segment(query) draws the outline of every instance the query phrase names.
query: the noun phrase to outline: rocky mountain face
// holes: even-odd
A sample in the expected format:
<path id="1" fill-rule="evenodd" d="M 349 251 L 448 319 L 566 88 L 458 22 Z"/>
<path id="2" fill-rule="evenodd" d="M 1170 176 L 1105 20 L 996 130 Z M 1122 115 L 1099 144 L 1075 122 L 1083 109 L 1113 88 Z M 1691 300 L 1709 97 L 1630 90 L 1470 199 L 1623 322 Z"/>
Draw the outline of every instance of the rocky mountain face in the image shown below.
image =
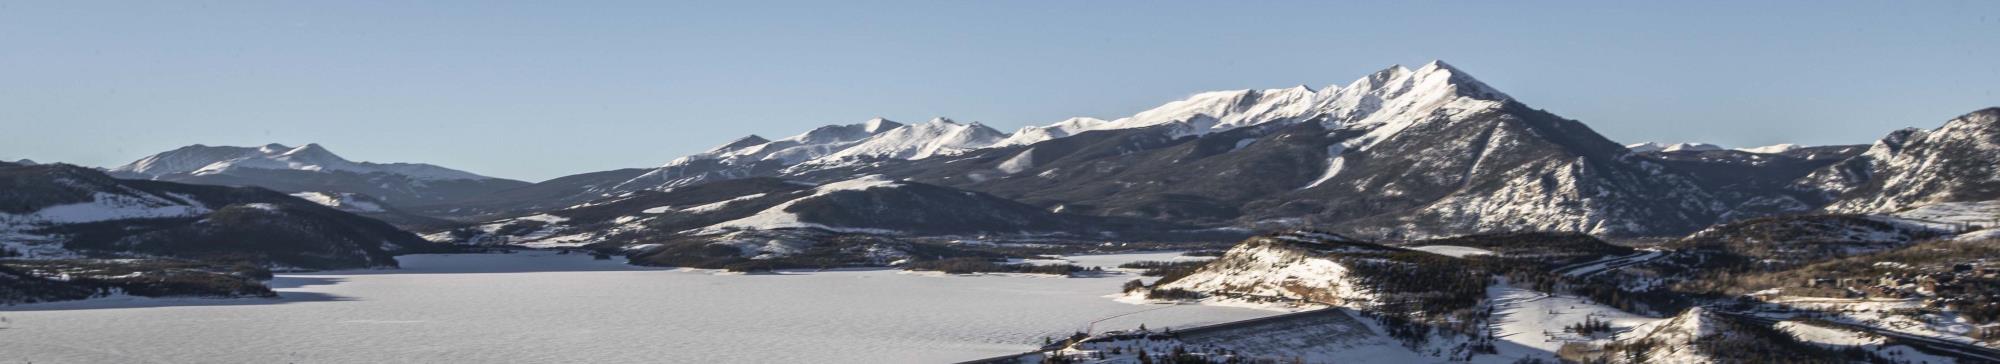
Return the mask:
<path id="1" fill-rule="evenodd" d="M 434 251 L 436 245 L 385 223 L 262 188 L 195 185 L 158 181 L 117 179 L 98 171 L 64 164 L 0 166 L 0 237 L 10 253 L 36 258 L 91 257 L 162 257 L 214 261 L 244 261 L 266 266 L 320 269 L 396 266 L 392 253 Z"/>
<path id="2" fill-rule="evenodd" d="M 414 209 L 472 198 L 499 191 L 527 186 L 526 182 L 488 177 L 428 164 L 355 162 L 347 160 L 316 144 L 293 147 L 275 144 L 256 147 L 242 147 L 194 145 L 152 155 L 108 171 L 117 177 L 210 185 L 255 186 L 290 193 L 361 194 L 401 208 Z"/>
<path id="3" fill-rule="evenodd" d="M 2000 200 L 2000 171 L 1993 161 L 2000 160 L 2000 108 L 1988 108 L 1954 118 L 1935 130 L 1904 129 L 1894 132 L 1873 144 L 1862 154 L 1811 174 L 1797 184 L 1796 188 L 1814 193 L 1825 201 L 1825 211 L 1852 213 L 1889 213 L 1933 203 Z"/>
<path id="4" fill-rule="evenodd" d="M 1634 150 L 1639 157 L 1654 163 L 1666 166 L 1687 176 L 1713 195 L 1723 204 L 1731 208 L 1718 218 L 1721 222 L 1774 214 L 1794 214 L 1814 210 L 1819 199 L 1793 189 L 1794 183 L 1812 173 L 1862 153 L 1868 147 L 1859 145 L 1834 146 L 1800 147 L 1787 148 L 1781 151 L 1761 153 L 1740 150 L 1664 151 L 1642 152 Z"/>

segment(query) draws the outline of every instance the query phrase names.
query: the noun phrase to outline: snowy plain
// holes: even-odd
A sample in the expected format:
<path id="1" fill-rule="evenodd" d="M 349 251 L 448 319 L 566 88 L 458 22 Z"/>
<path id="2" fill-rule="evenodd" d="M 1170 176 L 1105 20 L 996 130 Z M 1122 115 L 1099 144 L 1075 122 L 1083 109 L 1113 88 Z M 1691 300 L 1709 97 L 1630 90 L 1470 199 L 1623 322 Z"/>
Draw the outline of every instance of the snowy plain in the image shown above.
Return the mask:
<path id="1" fill-rule="evenodd" d="M 951 276 L 876 269 L 742 275 L 700 270 L 643 268 L 571 254 L 518 253 L 400 256 L 404 269 L 283 274 L 270 282 L 281 299 L 157 299 L 120 297 L 74 302 L 0 307 L 0 363 L 197 362 L 209 363 L 618 362 L 950 362 L 1025 352 L 1041 345 L 1042 336 L 1060 336 L 1101 318 L 1149 310 L 1099 323 L 1100 327 L 1184 327 L 1275 315 L 1277 311 L 1191 305 L 1166 308 L 1120 303 L 1106 297 L 1135 275 L 1070 278 L 1024 275 Z M 1100 265 L 1139 260 L 1173 260 L 1175 252 L 1078 257 L 1079 264 Z"/>

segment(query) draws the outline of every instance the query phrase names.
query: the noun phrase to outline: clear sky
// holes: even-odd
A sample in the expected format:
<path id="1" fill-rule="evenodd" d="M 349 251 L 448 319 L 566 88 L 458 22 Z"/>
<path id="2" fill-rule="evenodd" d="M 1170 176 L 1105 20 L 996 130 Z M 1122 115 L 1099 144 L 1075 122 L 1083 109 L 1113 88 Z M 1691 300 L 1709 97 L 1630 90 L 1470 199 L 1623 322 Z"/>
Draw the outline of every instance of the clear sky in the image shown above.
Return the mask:
<path id="1" fill-rule="evenodd" d="M 1004 130 L 1076 116 L 1120 117 L 1200 91 L 1342 84 L 1388 65 L 1443 59 L 1530 105 L 1580 120 L 1617 141 L 1705 141 L 1727 145 L 1867 143 L 1898 127 L 1935 127 L 1945 119 L 2000 102 L 2000 1 L 1605 2 L 1423 1 L 1348 2 L 1008 1 L 635 2 L 351 1 L 0 1 L 0 156 L 110 167 L 177 146 L 316 142 L 354 160 L 424 162 L 527 181 L 615 168 L 652 166 L 751 133 L 780 138 L 821 124 L 858 122 L 876 116 L 912 122 L 936 116 L 983 122 Z"/>

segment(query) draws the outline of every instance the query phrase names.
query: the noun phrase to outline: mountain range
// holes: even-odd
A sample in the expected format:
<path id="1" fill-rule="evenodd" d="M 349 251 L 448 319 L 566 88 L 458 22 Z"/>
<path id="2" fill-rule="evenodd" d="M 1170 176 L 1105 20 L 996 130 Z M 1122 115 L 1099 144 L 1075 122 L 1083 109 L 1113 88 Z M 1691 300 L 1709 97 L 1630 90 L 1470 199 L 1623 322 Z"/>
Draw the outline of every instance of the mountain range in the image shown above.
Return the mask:
<path id="1" fill-rule="evenodd" d="M 1558 231 L 1610 236 L 1668 236 L 1688 233 L 1716 223 L 1768 215 L 1810 212 L 1887 213 L 1925 203 L 1999 198 L 1991 185 L 1992 109 L 1967 114 L 1934 131 L 1900 130 L 1871 146 L 1775 146 L 1735 149 L 1700 143 L 1614 143 L 1583 124 L 1529 106 L 1447 63 L 1434 61 L 1415 68 L 1393 66 L 1336 86 L 1205 92 L 1114 120 L 1078 117 L 1008 133 L 943 117 L 909 125 L 879 118 L 852 124 L 829 125 L 777 140 L 751 135 L 653 167 L 585 173 L 534 183 L 498 179 L 426 164 L 350 162 L 318 146 L 184 147 L 108 170 L 119 177 L 206 184 L 259 186 L 289 193 L 379 201 L 342 208 L 426 230 L 559 211 L 702 184 L 766 177 L 816 185 L 869 177 L 972 192 L 1060 214 L 1125 219 L 1196 228 L 1262 229 L 1319 226 L 1358 236 L 1398 239 L 1503 231 Z M 1048 225 L 1023 231 L 1075 231 Z"/>

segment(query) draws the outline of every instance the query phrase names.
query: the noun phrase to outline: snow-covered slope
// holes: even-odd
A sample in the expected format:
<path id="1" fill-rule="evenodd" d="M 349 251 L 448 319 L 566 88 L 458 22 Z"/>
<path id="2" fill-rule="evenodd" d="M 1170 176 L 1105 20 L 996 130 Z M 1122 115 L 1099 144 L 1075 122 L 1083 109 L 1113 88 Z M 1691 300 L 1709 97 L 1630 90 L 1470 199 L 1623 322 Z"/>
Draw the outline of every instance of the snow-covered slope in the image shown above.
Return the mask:
<path id="1" fill-rule="evenodd" d="M 815 187 L 809 195 L 795 199 L 789 200 L 745 217 L 720 223 L 703 228 L 698 234 L 713 234 L 736 230 L 763 230 L 793 228 L 815 228 L 845 230 L 856 230 L 856 228 L 830 227 L 817 223 L 803 221 L 799 215 L 789 210 L 796 204 L 807 199 L 816 198 L 843 191 L 865 191 L 878 188 L 895 188 L 904 186 L 898 182 L 884 179 L 880 176 L 865 176 L 857 179 L 826 184 Z M 895 233 L 892 231 L 878 231 L 863 228 L 857 232 L 876 232 Z"/>
<path id="2" fill-rule="evenodd" d="M 1202 134 L 1302 116 L 1313 111 L 1318 92 L 1304 86 L 1280 89 L 1217 91 L 1200 93 L 1127 117 L 1103 123 L 1092 129 L 1128 129 L 1166 125 L 1176 125 L 1178 134 L 1189 135 Z"/>
<path id="3" fill-rule="evenodd" d="M 1726 324 L 1718 321 L 1723 319 L 1708 312 L 1702 308 L 1696 306 L 1672 318 L 1642 325 L 1632 329 L 1627 340 L 1635 342 L 1647 342 L 1653 345 L 1638 347 L 1650 349 L 1642 353 L 1645 362 L 1686 364 L 1709 363 L 1718 361 L 1695 344 L 1697 340 L 1715 337 L 1729 333 Z"/>
<path id="4" fill-rule="evenodd" d="M 1205 294 L 1211 300 L 1265 302 L 1277 301 L 1290 304 L 1362 307 L 1375 303 L 1376 297 L 1365 287 L 1359 287 L 1356 279 L 1349 274 L 1350 269 L 1327 255 L 1348 252 L 1387 251 L 1377 246 L 1352 244 L 1346 238 L 1296 235 L 1257 236 L 1227 251 L 1224 255 L 1184 277 L 1158 286 L 1153 290 L 1183 290 Z"/>
<path id="5" fill-rule="evenodd" d="M 1102 127 L 1109 122 L 1101 119 L 1086 117 L 1076 117 L 1046 126 L 1032 126 L 1024 127 L 992 146 L 996 147 L 1018 145 L 1026 145 L 1052 139 L 1067 137 L 1073 134 Z"/>
<path id="6" fill-rule="evenodd" d="M 1888 213 L 1935 203 L 2000 200 L 2000 157 L 2000 108 L 1987 108 L 1954 118 L 1935 130 L 1907 129 L 1895 132 L 1877 142 L 1861 155 L 1814 173 L 1799 182 L 1799 189 L 1815 191 L 1831 201 L 1824 209 L 1831 212 L 1860 213 Z"/>

